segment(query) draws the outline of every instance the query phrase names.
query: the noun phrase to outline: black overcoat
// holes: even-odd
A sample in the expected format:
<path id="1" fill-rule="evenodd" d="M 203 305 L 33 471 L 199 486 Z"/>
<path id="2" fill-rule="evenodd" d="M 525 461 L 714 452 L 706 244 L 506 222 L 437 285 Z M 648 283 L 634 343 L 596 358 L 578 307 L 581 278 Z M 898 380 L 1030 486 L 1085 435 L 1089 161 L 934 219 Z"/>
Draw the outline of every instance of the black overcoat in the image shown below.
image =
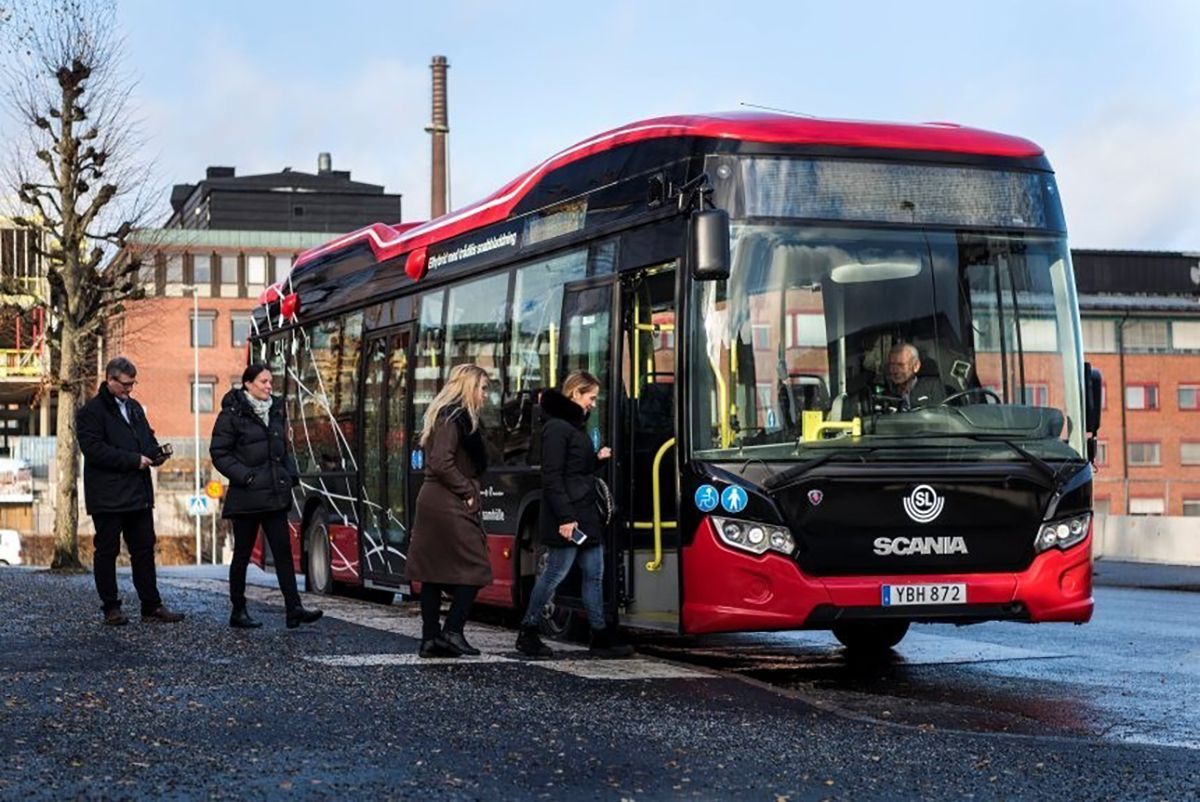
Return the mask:
<path id="1" fill-rule="evenodd" d="M 254 411 L 241 388 L 235 388 L 226 394 L 212 432 L 210 450 L 213 466 L 231 482 L 223 506 L 223 517 L 227 518 L 286 510 L 292 503 L 292 488 L 299 483 L 297 467 L 286 446 L 284 402 L 280 397 L 273 397 L 267 426 Z"/>
<path id="2" fill-rule="evenodd" d="M 573 521 L 589 536 L 581 547 L 593 547 L 603 543 L 604 529 L 597 504 L 596 474 L 600 464 L 594 446 L 585 429 L 587 415 L 580 406 L 553 389 L 547 389 L 542 393 L 541 406 L 544 421 L 541 434 L 542 501 L 539 513 L 539 531 L 542 543 L 552 547 L 575 546 L 559 534 L 559 525 Z"/>
<path id="3" fill-rule="evenodd" d="M 126 401 L 129 421 L 122 416 L 116 399 L 105 385 L 101 385 L 98 394 L 81 407 L 76 414 L 77 439 L 84 458 L 84 489 L 87 514 L 127 512 L 154 508 L 154 494 L 150 470 L 141 468 L 141 456 L 155 458 L 161 448 L 140 404 L 131 398 Z"/>

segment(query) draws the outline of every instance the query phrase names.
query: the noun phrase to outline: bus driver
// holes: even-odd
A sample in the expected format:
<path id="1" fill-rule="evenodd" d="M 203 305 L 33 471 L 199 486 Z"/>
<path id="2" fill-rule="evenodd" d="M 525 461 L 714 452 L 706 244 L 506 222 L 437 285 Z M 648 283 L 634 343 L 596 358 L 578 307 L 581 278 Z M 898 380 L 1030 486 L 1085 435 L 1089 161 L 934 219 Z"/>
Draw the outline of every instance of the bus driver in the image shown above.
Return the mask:
<path id="1" fill-rule="evenodd" d="M 921 365 L 918 348 L 908 343 L 896 343 L 889 352 L 887 364 L 888 393 L 899 399 L 899 409 L 905 410 L 941 404 L 945 397 L 945 391 L 937 377 L 917 375 Z"/>

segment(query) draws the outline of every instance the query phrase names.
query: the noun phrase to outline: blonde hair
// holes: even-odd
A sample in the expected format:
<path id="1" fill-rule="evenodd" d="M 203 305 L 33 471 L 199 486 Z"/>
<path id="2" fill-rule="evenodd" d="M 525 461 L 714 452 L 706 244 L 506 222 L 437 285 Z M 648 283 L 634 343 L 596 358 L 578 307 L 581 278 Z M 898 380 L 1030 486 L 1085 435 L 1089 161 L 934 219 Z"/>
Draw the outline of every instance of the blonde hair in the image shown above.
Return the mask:
<path id="1" fill-rule="evenodd" d="M 600 382 L 596 377 L 587 371 L 579 370 L 571 372 L 564 381 L 562 387 L 562 395 L 569 399 L 577 392 L 587 393 L 594 388 L 600 388 Z"/>
<path id="2" fill-rule="evenodd" d="M 440 414 L 448 407 L 458 404 L 466 410 L 471 420 L 471 431 L 478 429 L 481 404 L 477 391 L 482 382 L 490 380 L 487 371 L 475 364 L 465 363 L 452 368 L 446 383 L 437 394 L 426 410 L 419 440 L 421 447 L 426 446 Z"/>

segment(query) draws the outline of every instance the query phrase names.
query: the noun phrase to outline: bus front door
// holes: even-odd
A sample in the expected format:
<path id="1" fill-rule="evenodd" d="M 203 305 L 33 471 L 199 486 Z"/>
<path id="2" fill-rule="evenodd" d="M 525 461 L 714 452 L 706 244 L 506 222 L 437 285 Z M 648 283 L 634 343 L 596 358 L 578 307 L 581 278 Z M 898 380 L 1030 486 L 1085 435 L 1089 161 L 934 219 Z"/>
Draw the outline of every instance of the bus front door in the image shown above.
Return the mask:
<path id="1" fill-rule="evenodd" d="M 624 621 L 640 627 L 677 631 L 679 626 L 679 536 L 676 528 L 677 460 L 675 449 L 675 262 L 630 273 L 622 278 L 620 377 L 613 396 L 621 401 L 618 413 L 620 446 L 616 450 L 618 541 L 622 546 Z"/>
<path id="2" fill-rule="evenodd" d="M 407 436 L 408 429 L 406 417 L 408 404 L 410 327 L 403 327 L 367 338 L 360 423 L 362 463 L 359 467 L 361 482 L 359 519 L 362 523 L 360 561 L 365 585 L 386 591 L 409 592 L 405 569 L 409 540 L 407 499 L 410 452 Z"/>

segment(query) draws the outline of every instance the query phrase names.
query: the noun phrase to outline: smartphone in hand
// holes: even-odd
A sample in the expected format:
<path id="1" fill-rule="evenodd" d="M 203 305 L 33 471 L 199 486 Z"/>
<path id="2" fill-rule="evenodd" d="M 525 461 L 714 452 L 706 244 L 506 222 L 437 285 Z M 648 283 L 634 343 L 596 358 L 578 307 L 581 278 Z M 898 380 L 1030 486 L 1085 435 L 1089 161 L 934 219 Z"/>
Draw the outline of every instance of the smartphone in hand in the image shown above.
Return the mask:
<path id="1" fill-rule="evenodd" d="M 588 539 L 588 535 L 577 527 L 573 531 L 570 540 L 576 545 L 581 545 Z"/>

